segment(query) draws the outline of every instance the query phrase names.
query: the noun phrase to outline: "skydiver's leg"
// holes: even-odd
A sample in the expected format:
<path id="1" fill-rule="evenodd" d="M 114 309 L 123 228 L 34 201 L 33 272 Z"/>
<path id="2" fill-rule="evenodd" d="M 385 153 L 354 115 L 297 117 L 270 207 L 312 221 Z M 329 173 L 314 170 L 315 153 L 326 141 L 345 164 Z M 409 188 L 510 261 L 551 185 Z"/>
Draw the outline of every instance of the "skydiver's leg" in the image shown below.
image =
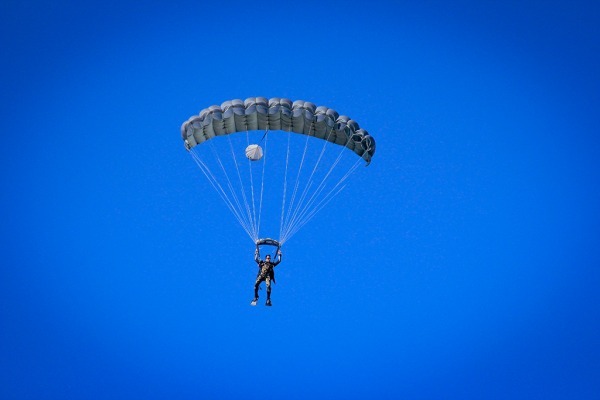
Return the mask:
<path id="1" fill-rule="evenodd" d="M 259 275 L 256 280 L 255 282 L 254 289 L 254 296 L 256 301 L 259 298 L 258 293 L 259 288 L 261 281 L 262 283 L 265 279 L 266 278 L 261 275 Z"/>
<path id="2" fill-rule="evenodd" d="M 267 306 L 271 306 L 272 304 L 270 298 L 271 291 L 270 276 L 267 276 L 265 280 L 266 281 L 267 293 L 267 297 L 266 304 Z"/>
<path id="3" fill-rule="evenodd" d="M 258 294 L 259 286 L 260 282 L 257 281 L 254 286 L 254 296 L 255 300 L 259 298 Z"/>

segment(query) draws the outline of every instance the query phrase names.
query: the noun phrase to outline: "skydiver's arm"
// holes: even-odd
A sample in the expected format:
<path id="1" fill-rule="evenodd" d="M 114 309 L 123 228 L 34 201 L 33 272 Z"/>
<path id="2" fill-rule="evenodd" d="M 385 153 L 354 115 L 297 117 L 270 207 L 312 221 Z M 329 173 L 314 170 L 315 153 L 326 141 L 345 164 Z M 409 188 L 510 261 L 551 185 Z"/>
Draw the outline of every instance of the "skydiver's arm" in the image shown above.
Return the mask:
<path id="1" fill-rule="evenodd" d="M 256 263 L 260 263 L 263 261 L 260 258 L 259 250 L 257 249 L 255 252 L 255 258 L 254 258 Z"/>
<path id="2" fill-rule="evenodd" d="M 278 251 L 277 255 L 277 259 L 276 260 L 273 264 L 273 266 L 277 266 L 281 261 L 282 256 L 281 251 Z"/>

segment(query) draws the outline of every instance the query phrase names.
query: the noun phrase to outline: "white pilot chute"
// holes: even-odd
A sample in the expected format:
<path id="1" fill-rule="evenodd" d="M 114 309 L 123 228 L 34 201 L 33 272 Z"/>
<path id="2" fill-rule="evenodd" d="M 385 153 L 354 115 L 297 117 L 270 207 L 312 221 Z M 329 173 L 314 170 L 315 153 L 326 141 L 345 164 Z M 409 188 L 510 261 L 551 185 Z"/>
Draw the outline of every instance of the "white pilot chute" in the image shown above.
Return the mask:
<path id="1" fill-rule="evenodd" d="M 257 144 L 253 144 L 246 147 L 245 152 L 247 158 L 252 161 L 257 161 L 261 159 L 263 155 L 263 151 L 261 147 Z"/>

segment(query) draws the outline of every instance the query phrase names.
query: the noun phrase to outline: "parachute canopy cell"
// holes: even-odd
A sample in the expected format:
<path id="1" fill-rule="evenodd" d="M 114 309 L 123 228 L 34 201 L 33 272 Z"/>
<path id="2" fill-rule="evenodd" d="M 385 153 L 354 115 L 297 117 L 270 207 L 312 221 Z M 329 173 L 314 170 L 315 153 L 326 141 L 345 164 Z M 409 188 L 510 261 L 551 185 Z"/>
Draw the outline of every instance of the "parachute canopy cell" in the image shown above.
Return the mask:
<path id="1" fill-rule="evenodd" d="M 284 98 L 272 98 L 268 100 L 263 97 L 251 97 L 244 101 L 237 99 L 224 102 L 220 106 L 214 105 L 202 110 L 199 115 L 192 117 L 181 125 L 181 135 L 188 150 L 200 144 L 217 136 L 253 130 L 268 130 L 275 131 L 279 130 L 312 136 L 339 145 L 347 147 L 369 163 L 375 152 L 375 139 L 365 130 L 360 128 L 357 122 L 344 115 L 340 116 L 335 110 L 324 106 L 317 106 L 313 103 L 300 100 L 294 101 Z"/>

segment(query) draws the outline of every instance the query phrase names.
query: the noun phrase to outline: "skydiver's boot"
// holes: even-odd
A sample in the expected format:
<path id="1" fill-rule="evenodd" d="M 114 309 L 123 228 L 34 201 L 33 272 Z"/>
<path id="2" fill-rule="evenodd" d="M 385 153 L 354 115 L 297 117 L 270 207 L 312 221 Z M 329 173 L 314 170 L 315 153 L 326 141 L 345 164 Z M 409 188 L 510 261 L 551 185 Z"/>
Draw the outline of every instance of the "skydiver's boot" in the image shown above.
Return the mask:
<path id="1" fill-rule="evenodd" d="M 272 306 L 272 304 L 270 298 L 267 298 L 265 305 L 268 306 Z"/>

